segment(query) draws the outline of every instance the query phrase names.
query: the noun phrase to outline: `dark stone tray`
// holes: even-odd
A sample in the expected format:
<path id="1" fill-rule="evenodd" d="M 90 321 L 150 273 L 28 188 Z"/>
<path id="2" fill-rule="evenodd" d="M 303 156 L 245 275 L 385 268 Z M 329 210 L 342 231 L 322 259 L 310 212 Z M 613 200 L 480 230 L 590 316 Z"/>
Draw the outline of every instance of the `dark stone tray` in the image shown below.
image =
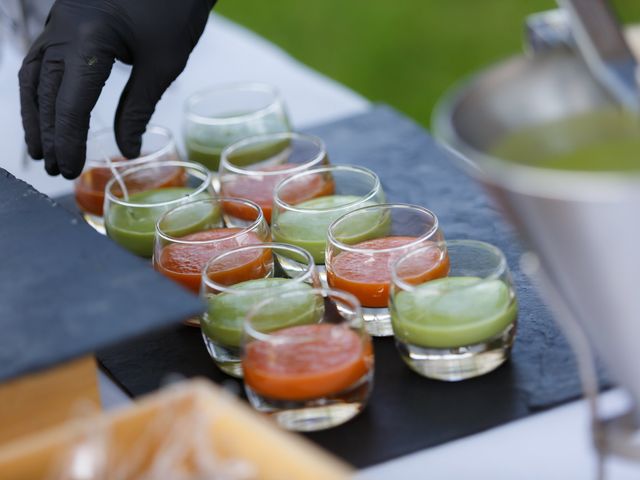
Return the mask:
<path id="1" fill-rule="evenodd" d="M 43 369 L 111 345 L 178 324 L 184 316 L 198 311 L 201 307 L 199 302 L 181 288 L 154 272 L 147 263 L 121 249 L 49 198 L 0 168 L 0 249 L 2 256 L 0 269 L 0 382 L 28 373 Z"/>
<path id="2" fill-rule="evenodd" d="M 494 243 L 505 251 L 514 276 L 520 304 L 518 335 L 511 360 L 496 371 L 480 378 L 458 383 L 449 383 L 427 380 L 410 371 L 401 361 L 391 339 L 375 339 L 376 368 L 374 392 L 370 404 L 363 414 L 347 424 L 331 430 L 306 435 L 312 440 L 358 467 L 365 467 L 494 427 L 578 397 L 581 391 L 572 353 L 533 288 L 518 268 L 522 249 L 510 228 L 506 226 L 481 189 L 451 164 L 446 153 L 439 149 L 425 130 L 389 107 L 379 106 L 366 113 L 309 130 L 326 140 L 332 162 L 361 164 L 379 173 L 389 200 L 421 204 L 437 212 L 447 239 L 472 238 Z M 180 327 L 170 333 L 158 332 L 141 340 L 100 352 L 99 358 L 103 365 L 130 394 L 137 396 L 158 388 L 171 373 L 188 377 L 201 375 L 240 390 L 238 383 L 218 371 L 208 356 L 197 329 Z"/>

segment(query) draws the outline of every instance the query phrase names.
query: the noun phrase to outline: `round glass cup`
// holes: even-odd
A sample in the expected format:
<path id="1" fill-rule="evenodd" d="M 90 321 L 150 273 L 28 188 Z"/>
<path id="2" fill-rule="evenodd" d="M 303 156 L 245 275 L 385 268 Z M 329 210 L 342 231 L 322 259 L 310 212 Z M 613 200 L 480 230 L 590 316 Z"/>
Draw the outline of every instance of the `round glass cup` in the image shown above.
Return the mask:
<path id="1" fill-rule="evenodd" d="M 141 155 L 137 158 L 128 160 L 123 157 L 116 142 L 113 129 L 105 129 L 89 133 L 87 141 L 85 166 L 82 173 L 74 182 L 74 193 L 77 206 L 82 211 L 84 219 L 95 229 L 100 233 L 105 234 L 103 212 L 106 185 L 112 177 L 112 171 L 108 163 L 107 158 L 111 161 L 114 169 L 119 172 L 150 162 L 169 160 L 180 160 L 174 139 L 170 131 L 164 127 L 156 126 L 148 126 L 142 137 Z M 177 179 L 173 176 L 169 176 L 163 181 L 158 179 L 163 186 L 172 186 Z"/>
<path id="2" fill-rule="evenodd" d="M 284 102 L 276 89 L 268 84 L 258 83 L 237 83 L 217 86 L 193 94 L 185 101 L 183 121 L 183 131 L 187 154 L 190 161 L 201 163 L 214 172 L 218 171 L 222 150 L 227 146 L 247 137 L 269 133 L 287 132 L 291 130 Z"/>
<path id="3" fill-rule="evenodd" d="M 384 203 L 385 197 L 379 178 L 375 173 L 365 167 L 342 165 L 334 165 L 313 169 L 298 173 L 281 181 L 275 188 L 272 217 L 272 233 L 274 240 L 299 246 L 310 252 L 318 266 L 324 265 L 327 234 L 330 224 L 338 218 L 352 210 L 365 206 Z M 327 185 L 325 195 L 310 199 L 300 199 L 300 201 L 289 201 L 289 199 L 299 199 L 301 188 L 312 183 L 322 182 Z M 320 276 L 325 277 L 324 267 L 319 267 Z"/>
<path id="4" fill-rule="evenodd" d="M 107 184 L 105 190 L 104 219 L 107 235 L 122 247 L 139 256 L 149 258 L 153 255 L 156 224 L 160 216 L 167 211 L 183 203 L 198 199 L 211 197 L 215 194 L 212 184 L 212 175 L 206 168 L 196 163 L 177 161 L 165 161 L 148 163 L 125 170 L 116 178 L 112 178 Z M 176 180 L 169 186 L 158 180 L 173 176 Z M 127 195 L 123 192 L 122 183 L 126 189 Z"/>
<path id="5" fill-rule="evenodd" d="M 209 260 L 202 272 L 201 295 L 205 303 L 205 312 L 200 322 L 204 342 L 211 357 L 222 371 L 232 376 L 241 377 L 242 371 L 240 350 L 242 334 L 242 326 L 244 319 L 253 306 L 282 291 L 310 291 L 319 285 L 319 281 L 313 260 L 308 252 L 294 246 L 276 243 L 265 243 L 235 248 Z M 296 320 L 290 315 L 275 320 L 275 325 L 288 325 Z M 281 258 L 287 258 L 287 263 L 281 262 Z M 282 313 L 291 314 L 287 309 Z"/>
<path id="6" fill-rule="evenodd" d="M 181 204 L 166 212 L 158 219 L 155 229 L 155 242 L 153 260 L 154 268 L 164 275 L 179 283 L 196 294 L 200 293 L 202 270 L 210 259 L 232 249 L 246 245 L 263 243 L 270 240 L 270 231 L 260 207 L 249 200 L 225 197 L 212 197 Z M 231 212 L 242 210 L 246 215 L 235 217 Z M 200 325 L 196 318 L 195 325 Z"/>
<path id="7" fill-rule="evenodd" d="M 444 241 L 444 237 L 435 214 L 424 207 L 406 204 L 379 204 L 360 208 L 347 213 L 332 223 L 328 229 L 326 255 L 326 269 L 328 285 L 332 288 L 346 291 L 357 297 L 363 308 L 365 324 L 368 332 L 374 336 L 389 336 L 393 335 L 389 310 L 389 295 L 391 279 L 391 266 L 400 257 L 412 250 Z M 413 280 L 419 282 L 442 277 L 447 275 L 449 267 L 447 252 L 435 249 L 420 257 L 420 271 Z"/>
<path id="8" fill-rule="evenodd" d="M 254 306 L 243 323 L 242 364 L 246 393 L 250 403 L 258 411 L 270 414 L 279 425 L 287 429 L 301 431 L 315 431 L 337 426 L 353 418 L 365 407 L 372 388 L 374 364 L 371 338 L 366 331 L 358 299 L 349 293 L 330 289 L 315 289 L 280 292 Z M 289 319 L 287 326 L 281 324 L 281 318 Z"/>
<path id="9" fill-rule="evenodd" d="M 250 137 L 233 144 L 223 150 L 221 157 L 219 176 L 221 194 L 224 195 L 250 199 L 260 205 L 268 222 L 271 221 L 272 204 L 275 186 L 282 180 L 296 173 L 329 164 L 324 142 L 320 138 L 310 135 L 288 132 Z M 314 181 L 308 185 L 301 185 L 296 197 L 287 199 L 290 203 L 302 199 L 309 199 L 327 194 L 327 188 L 333 185 L 322 182 L 323 176 L 310 177 Z"/>
<path id="10" fill-rule="evenodd" d="M 414 250 L 397 260 L 392 269 L 392 289 L 390 305 L 392 324 L 397 348 L 402 358 L 409 367 L 425 377 L 447 381 L 457 381 L 483 375 L 497 368 L 508 358 L 516 333 L 518 306 L 510 272 L 504 255 L 497 247 L 484 242 L 469 240 L 454 240 Z M 416 282 L 416 274 L 420 273 L 420 257 L 439 252 L 448 255 L 450 266 L 449 275 L 444 278 Z"/>

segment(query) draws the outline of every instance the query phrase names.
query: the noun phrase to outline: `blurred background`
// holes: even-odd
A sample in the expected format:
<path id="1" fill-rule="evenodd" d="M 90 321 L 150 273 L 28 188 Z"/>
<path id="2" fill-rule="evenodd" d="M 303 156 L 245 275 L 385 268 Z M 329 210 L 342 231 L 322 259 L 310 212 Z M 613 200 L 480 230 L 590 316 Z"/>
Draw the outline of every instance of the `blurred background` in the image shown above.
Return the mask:
<path id="1" fill-rule="evenodd" d="M 492 62 L 519 52 L 522 48 L 523 20 L 527 14 L 558 7 L 554 0 L 369 0 L 365 1 L 323 0 L 308 1 L 292 0 L 219 0 L 216 11 L 276 43 L 302 62 L 357 91 L 371 100 L 388 103 L 407 114 L 428 128 L 433 105 L 445 89 L 455 81 Z M 624 23 L 640 22 L 640 0 L 613 0 L 617 12 Z"/>

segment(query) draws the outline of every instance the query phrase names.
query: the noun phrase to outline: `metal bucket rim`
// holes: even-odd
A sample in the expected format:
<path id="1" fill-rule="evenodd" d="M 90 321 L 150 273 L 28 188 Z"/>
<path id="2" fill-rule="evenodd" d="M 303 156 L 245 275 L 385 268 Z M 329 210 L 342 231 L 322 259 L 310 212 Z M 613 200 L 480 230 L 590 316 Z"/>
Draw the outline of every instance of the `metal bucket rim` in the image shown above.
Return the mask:
<path id="1" fill-rule="evenodd" d="M 509 190 L 531 195 L 577 201 L 618 201 L 629 196 L 640 194 L 640 173 L 609 171 L 598 172 L 549 169 L 523 165 L 501 159 L 479 150 L 462 140 L 453 122 L 453 114 L 467 94 L 487 76 L 498 69 L 512 63 L 525 61 L 530 64 L 538 59 L 552 55 L 560 58 L 568 56 L 552 52 L 539 54 L 534 57 L 522 54 L 504 59 L 467 76 L 456 82 L 446 90 L 436 103 L 432 112 L 431 122 L 433 134 L 437 143 L 450 153 L 455 164 L 477 179 Z"/>

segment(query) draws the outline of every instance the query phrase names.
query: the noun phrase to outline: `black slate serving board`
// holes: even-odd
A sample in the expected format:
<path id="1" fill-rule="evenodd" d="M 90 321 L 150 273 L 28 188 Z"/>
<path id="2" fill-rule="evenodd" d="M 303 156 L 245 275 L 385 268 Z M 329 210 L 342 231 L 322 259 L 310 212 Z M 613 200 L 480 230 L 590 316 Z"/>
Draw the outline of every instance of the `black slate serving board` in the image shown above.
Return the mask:
<path id="1" fill-rule="evenodd" d="M 151 331 L 155 332 L 174 325 L 200 309 L 200 303 L 181 288 L 153 271 L 146 262 L 121 249 L 49 198 L 0 168 L 0 333 L 0 383 L 21 375 L 37 371 Z"/>
<path id="2" fill-rule="evenodd" d="M 520 245 L 480 188 L 453 166 L 447 156 L 421 127 L 389 107 L 377 106 L 369 112 L 310 129 L 326 141 L 333 163 L 350 163 L 368 166 L 380 175 L 388 200 L 421 204 L 436 212 L 447 238 L 473 238 L 494 243 L 506 253 L 516 283 L 520 306 L 518 335 L 511 360 L 496 371 L 482 377 L 459 383 L 446 383 L 424 379 L 406 368 L 398 356 L 391 339 L 375 339 L 376 368 L 374 392 L 368 407 L 359 417 L 339 428 L 307 435 L 312 440 L 358 467 L 365 467 L 496 426 L 578 397 L 580 393 L 580 385 L 571 351 L 532 287 L 519 269 Z M 206 353 L 198 329 L 180 327 L 171 332 L 160 332 L 99 353 L 101 363 L 131 395 L 137 396 L 157 389 L 172 372 L 188 377 L 201 375 L 241 390 L 236 381 L 218 371 Z"/>

